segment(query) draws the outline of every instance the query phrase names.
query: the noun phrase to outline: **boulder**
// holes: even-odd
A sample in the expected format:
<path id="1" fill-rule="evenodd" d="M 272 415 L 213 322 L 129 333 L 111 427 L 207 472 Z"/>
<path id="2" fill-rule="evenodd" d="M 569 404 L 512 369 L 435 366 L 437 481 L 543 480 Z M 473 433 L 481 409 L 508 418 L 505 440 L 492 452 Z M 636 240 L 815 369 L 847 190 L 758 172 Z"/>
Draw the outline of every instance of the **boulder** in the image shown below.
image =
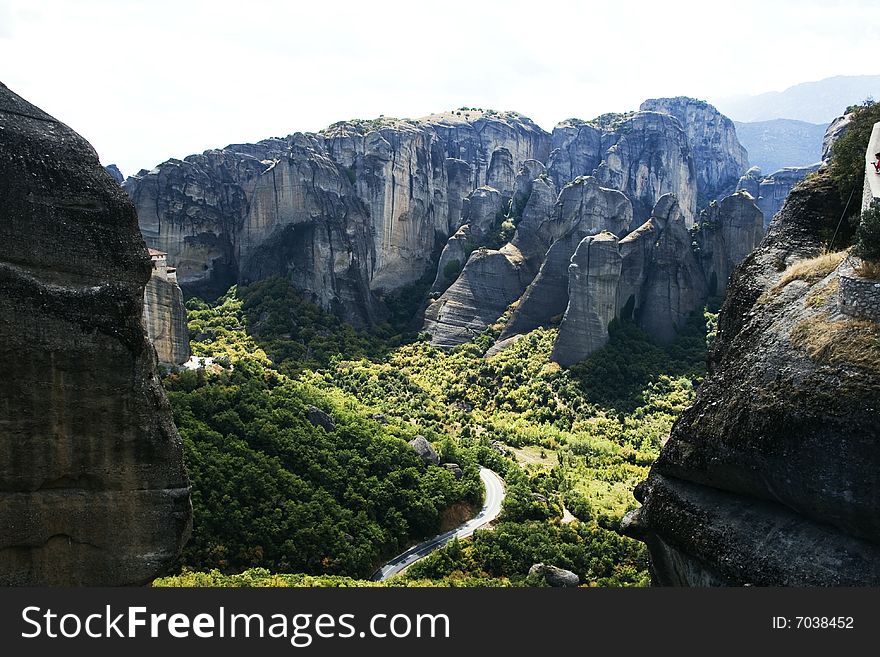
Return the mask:
<path id="1" fill-rule="evenodd" d="M 426 463 L 434 465 L 439 465 L 440 459 L 437 453 L 427 439 L 423 435 L 418 435 L 408 443 L 413 449 Z"/>
<path id="2" fill-rule="evenodd" d="M 142 325 L 144 289 L 150 277 L 150 261 L 131 201 L 102 167 L 94 150 L 81 136 L 0 84 L 0 239 L 5 246 L 0 261 L 0 356 L 5 375 L 0 391 L 0 526 L 0 585 L 49 586 L 99 586 L 144 585 L 174 566 L 190 533 L 192 518 L 189 485 L 184 467 L 182 445 L 156 370 L 156 356 Z"/>
<path id="3" fill-rule="evenodd" d="M 580 583 L 580 577 L 574 572 L 551 565 L 542 563 L 538 563 L 531 566 L 528 573 L 531 576 L 538 576 L 543 578 L 547 585 L 554 587 L 577 587 Z"/>
<path id="4" fill-rule="evenodd" d="M 446 463 L 442 465 L 446 470 L 452 473 L 456 479 L 461 479 L 463 475 L 463 471 L 459 465 L 455 463 Z"/>
<path id="5" fill-rule="evenodd" d="M 313 426 L 323 428 L 326 432 L 331 432 L 335 430 L 336 426 L 335 422 L 331 416 L 327 413 L 313 405 L 309 405 L 307 408 L 306 418 Z"/>

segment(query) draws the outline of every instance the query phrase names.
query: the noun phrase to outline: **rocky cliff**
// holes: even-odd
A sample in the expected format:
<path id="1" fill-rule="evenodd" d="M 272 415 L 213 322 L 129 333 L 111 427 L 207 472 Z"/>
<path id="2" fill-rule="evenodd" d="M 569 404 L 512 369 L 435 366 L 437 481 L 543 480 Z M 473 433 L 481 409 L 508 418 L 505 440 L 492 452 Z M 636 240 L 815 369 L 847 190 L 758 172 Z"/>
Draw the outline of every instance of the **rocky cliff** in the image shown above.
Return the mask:
<path id="1" fill-rule="evenodd" d="M 697 207 L 698 187 L 695 166 L 688 143 L 688 137 L 678 120 L 669 114 L 650 111 L 640 111 L 587 122 L 573 119 L 558 124 L 553 130 L 548 172 L 558 187 L 580 176 L 595 176 L 603 186 L 623 191 L 633 204 L 633 227 L 640 225 L 649 217 L 651 209 L 662 195 L 673 192 L 678 198 L 689 224 L 693 223 Z"/>
<path id="2" fill-rule="evenodd" d="M 664 195 L 656 204 L 647 222 L 620 240 L 607 238 L 596 244 L 592 235 L 581 240 L 569 267 L 565 299 L 566 307 L 552 355 L 553 360 L 564 366 L 575 364 L 607 343 L 609 323 L 615 318 L 632 319 L 658 343 L 672 342 L 693 312 L 702 308 L 710 295 L 724 293 L 732 269 L 759 243 L 764 233 L 762 216 L 749 194 L 737 193 L 709 206 L 700 216 L 697 227 L 687 230 L 685 218 L 673 194 Z M 556 288 L 560 297 L 562 286 L 557 274 Z M 517 313 L 526 305 L 524 300 Z"/>
<path id="3" fill-rule="evenodd" d="M 697 178 L 698 197 L 697 204 L 701 208 L 710 202 L 732 192 L 738 179 L 748 168 L 748 153 L 740 142 L 733 122 L 707 102 L 685 97 L 650 99 L 642 103 L 641 110 L 667 113 L 677 119 L 686 132 Z"/>
<path id="4" fill-rule="evenodd" d="M 182 290 L 173 276 L 155 269 L 145 288 L 143 319 L 147 334 L 155 349 L 160 363 L 179 365 L 186 362 L 190 356 L 189 336 L 186 311 Z"/>
<path id="5" fill-rule="evenodd" d="M 124 185 L 138 208 L 142 231 L 150 246 L 166 252 L 177 266 L 180 285 L 198 293 L 219 294 L 233 283 L 282 274 L 309 298 L 362 328 L 384 320 L 384 298 L 428 275 L 433 278 L 432 297 L 424 322 L 436 345 L 460 344 L 496 321 L 513 301 L 522 301 L 504 333 L 513 334 L 545 323 L 566 311 L 569 260 L 584 237 L 606 229 L 621 238 L 645 222 L 662 196 L 674 193 L 686 230 L 695 222 L 701 202 L 734 185 L 745 166 L 745 154 L 729 121 L 704 102 L 678 98 L 647 101 L 642 111 L 560 123 L 550 136 L 519 113 L 464 108 L 415 120 L 386 118 L 338 123 L 321 132 L 228 147 L 168 162 L 129 178 Z"/>
<path id="6" fill-rule="evenodd" d="M 803 167 L 790 167 L 778 170 L 766 176 L 763 175 L 758 167 L 752 167 L 740 178 L 737 184 L 737 190 L 743 190 L 751 194 L 764 217 L 764 225 L 768 226 L 773 218 L 781 209 L 793 187 L 808 175 L 817 171 L 821 165 L 817 164 Z"/>
<path id="7" fill-rule="evenodd" d="M 249 145 L 237 145 L 166 163 L 127 179 L 125 187 L 138 208 L 142 231 L 150 246 L 166 252 L 177 265 L 180 285 L 216 295 L 238 280 L 253 280 L 276 274 L 287 275 L 296 287 L 325 308 L 336 310 L 359 327 L 373 324 L 382 311 L 377 299 L 419 279 L 436 259 L 438 249 L 460 225 L 462 202 L 469 192 L 491 181 L 509 199 L 516 171 L 526 159 L 547 159 L 550 137 L 527 118 L 512 112 L 460 110 L 416 120 L 381 119 L 340 122 L 317 134 L 299 134 Z"/>
<path id="8" fill-rule="evenodd" d="M 525 313 L 537 316 L 538 325 L 549 318 L 546 307 L 536 311 L 532 306 L 549 300 L 542 288 L 553 285 L 560 269 L 565 270 L 578 243 L 586 236 L 607 230 L 615 234 L 621 234 L 632 223 L 632 205 L 622 192 L 602 187 L 594 177 L 579 177 L 564 187 L 556 198 L 554 183 L 540 171 L 538 177 L 529 183 L 531 190 L 512 239 L 498 250 L 478 248 L 469 258 L 457 279 L 425 312 L 424 330 L 431 334 L 432 345 L 446 347 L 453 346 L 473 338 L 499 319 L 513 302 L 521 298 Z M 513 320 L 518 325 L 523 325 L 522 317 Z"/>
<path id="9" fill-rule="evenodd" d="M 681 415 L 647 480 L 636 489 L 643 506 L 625 518 L 624 532 L 648 543 L 655 582 L 664 585 L 877 585 L 880 581 L 880 522 L 876 510 L 880 478 L 880 425 L 876 422 L 880 397 L 880 326 L 874 321 L 841 313 L 842 255 L 823 255 L 822 235 L 831 234 L 843 210 L 836 188 L 821 174 L 795 187 L 762 243 L 735 272 L 720 316 L 718 335 L 710 355 L 710 374 L 699 389 L 695 404 Z"/>
<path id="10" fill-rule="evenodd" d="M 132 203 L 99 163 L 94 150 L 83 138 L 0 84 L 0 238 L 5 246 L 0 264 L 0 355 L 6 375 L 0 390 L 0 419 L 4 439 L 0 443 L 0 585 L 114 585 L 147 583 L 175 561 L 191 527 L 191 505 L 180 440 L 156 373 L 155 356 L 141 324 L 144 288 L 150 276 L 150 264 Z"/>

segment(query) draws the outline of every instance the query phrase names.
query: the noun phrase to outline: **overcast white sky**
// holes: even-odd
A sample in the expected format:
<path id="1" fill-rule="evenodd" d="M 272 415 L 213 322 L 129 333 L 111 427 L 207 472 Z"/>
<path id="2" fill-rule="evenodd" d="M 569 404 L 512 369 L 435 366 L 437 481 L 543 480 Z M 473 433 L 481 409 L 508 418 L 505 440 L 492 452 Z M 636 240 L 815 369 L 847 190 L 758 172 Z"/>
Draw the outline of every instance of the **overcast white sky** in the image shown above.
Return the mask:
<path id="1" fill-rule="evenodd" d="M 645 97 L 688 95 L 710 100 L 742 93 L 759 93 L 836 75 L 874 74 L 880 69 L 880 7 L 875 0 L 737 0 L 733 2 L 591 0 L 463 1 L 314 0 L 310 2 L 274 0 L 0 0 L 0 82 L 71 126 L 92 142 L 105 164 L 116 161 L 126 175 L 168 159 L 234 143 L 322 128 L 336 120 L 379 115 L 413 117 L 463 105 L 519 110 L 549 130 L 558 121 L 572 116 L 590 118 L 604 112 L 635 109 Z"/>

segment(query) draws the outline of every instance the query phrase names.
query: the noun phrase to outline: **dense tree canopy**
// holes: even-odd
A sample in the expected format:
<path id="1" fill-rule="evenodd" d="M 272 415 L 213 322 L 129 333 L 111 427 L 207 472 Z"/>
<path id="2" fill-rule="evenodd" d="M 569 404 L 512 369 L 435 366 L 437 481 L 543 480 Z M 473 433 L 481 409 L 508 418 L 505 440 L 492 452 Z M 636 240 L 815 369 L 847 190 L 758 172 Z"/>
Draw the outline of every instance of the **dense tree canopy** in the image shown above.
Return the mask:
<path id="1" fill-rule="evenodd" d="M 194 488 L 195 530 L 183 560 L 189 569 L 233 572 L 256 566 L 273 572 L 363 576 L 406 545 L 460 520 L 462 508 L 474 510 L 482 498 L 477 463 L 492 467 L 504 477 L 507 491 L 501 521 L 493 531 L 481 531 L 471 540 L 454 543 L 408 571 L 405 581 L 535 583 L 526 576 L 532 563 L 543 561 L 576 571 L 584 583 L 596 585 L 636 585 L 648 582 L 644 546 L 615 533 L 623 514 L 635 505 L 631 489 L 644 477 L 675 417 L 693 398 L 694 385 L 704 375 L 706 317 L 696 317 L 670 347 L 655 346 L 636 326 L 625 322 L 613 325 L 609 346 L 569 371 L 549 361 L 556 329 L 537 329 L 490 359 L 482 355 L 502 328 L 496 324 L 473 342 L 445 352 L 417 339 L 406 341 L 389 326 L 372 335 L 362 334 L 299 297 L 284 279 L 277 278 L 231 291 L 214 305 L 190 299 L 189 314 L 195 354 L 216 357 L 222 368 L 167 374 L 165 382 L 184 441 Z M 465 475 L 459 480 L 445 468 L 425 465 L 405 442 L 418 434 L 428 437 L 445 461 L 460 463 Z M 310 404 L 333 416 L 335 429 L 328 431 L 306 419 Z"/>

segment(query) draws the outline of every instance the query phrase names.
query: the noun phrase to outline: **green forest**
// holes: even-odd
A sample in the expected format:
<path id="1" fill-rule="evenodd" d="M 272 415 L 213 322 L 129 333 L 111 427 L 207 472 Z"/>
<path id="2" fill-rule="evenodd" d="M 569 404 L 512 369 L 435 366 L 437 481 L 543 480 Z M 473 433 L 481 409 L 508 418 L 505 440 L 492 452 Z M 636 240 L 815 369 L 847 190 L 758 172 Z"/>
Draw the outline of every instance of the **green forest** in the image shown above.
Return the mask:
<path id="1" fill-rule="evenodd" d="M 394 586 L 541 585 L 527 574 L 532 563 L 543 562 L 574 571 L 586 586 L 640 586 L 649 583 L 645 546 L 616 533 L 620 520 L 635 504 L 632 488 L 644 478 L 677 414 L 690 403 L 704 373 L 706 351 L 715 317 L 710 311 L 694 318 L 671 347 L 656 347 L 635 324 L 614 322 L 609 345 L 572 369 L 565 370 L 549 360 L 556 328 L 536 329 L 499 354 L 483 357 L 502 329 L 501 321 L 472 342 L 446 352 L 432 347 L 422 335 L 404 330 L 424 292 L 416 286 L 391 303 L 391 320 L 371 334 L 362 333 L 298 296 L 284 278 L 235 287 L 213 304 L 192 297 L 187 303 L 193 354 L 214 359 L 202 370 L 165 371 L 163 379 L 183 442 L 193 488 L 194 532 L 182 556 L 180 574 L 155 582 L 165 586 L 360 586 L 380 564 L 409 546 L 472 517 L 483 502 L 478 465 L 493 468 L 506 482 L 503 512 L 493 528 L 447 545 L 387 583 Z M 440 465 L 426 464 L 407 443 L 419 434 L 431 442 L 440 457 Z M 459 464 L 460 479 L 443 463 Z"/>

